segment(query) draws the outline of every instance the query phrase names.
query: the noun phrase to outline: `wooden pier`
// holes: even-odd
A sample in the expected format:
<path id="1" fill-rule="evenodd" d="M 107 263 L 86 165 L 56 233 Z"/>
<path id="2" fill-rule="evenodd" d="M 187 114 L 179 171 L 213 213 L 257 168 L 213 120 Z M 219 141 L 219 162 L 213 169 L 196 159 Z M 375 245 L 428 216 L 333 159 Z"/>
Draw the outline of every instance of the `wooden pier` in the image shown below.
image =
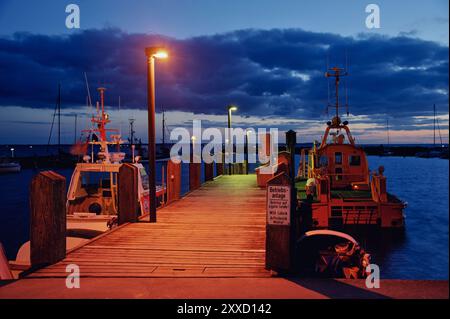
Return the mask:
<path id="1" fill-rule="evenodd" d="M 156 223 L 141 222 L 125 224 L 92 240 L 84 245 L 69 252 L 63 261 L 29 274 L 27 278 L 50 278 L 67 277 L 66 265 L 75 264 L 80 266 L 80 277 L 267 277 L 271 274 L 264 269 L 265 261 L 265 234 L 266 229 L 265 190 L 257 187 L 255 175 L 224 175 L 207 182 L 178 201 L 158 210 L 158 219 Z"/>
<path id="2" fill-rule="evenodd" d="M 207 182 L 178 201 L 158 210 L 157 223 L 149 223 L 144 220 L 136 223 L 126 223 L 68 252 L 64 260 L 30 273 L 21 280 L 0 283 L 0 299 L 21 298 L 199 298 L 299 298 L 303 299 L 330 298 L 448 298 L 448 281 L 422 281 L 382 280 L 381 289 L 367 289 L 363 280 L 308 279 L 271 277 L 269 271 L 265 270 L 266 211 L 265 202 L 265 190 L 257 187 L 255 175 L 224 175 Z M 77 289 L 66 289 L 66 279 L 69 274 L 66 270 L 68 264 L 79 265 L 81 287 Z"/>

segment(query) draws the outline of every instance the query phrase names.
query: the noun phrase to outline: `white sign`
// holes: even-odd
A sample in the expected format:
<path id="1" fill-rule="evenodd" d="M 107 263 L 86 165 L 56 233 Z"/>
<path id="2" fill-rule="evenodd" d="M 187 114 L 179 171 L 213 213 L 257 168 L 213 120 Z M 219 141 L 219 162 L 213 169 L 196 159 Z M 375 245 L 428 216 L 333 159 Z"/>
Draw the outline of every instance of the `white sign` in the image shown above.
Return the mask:
<path id="1" fill-rule="evenodd" d="M 290 225 L 290 186 L 273 185 L 267 187 L 267 220 L 269 225 Z"/>

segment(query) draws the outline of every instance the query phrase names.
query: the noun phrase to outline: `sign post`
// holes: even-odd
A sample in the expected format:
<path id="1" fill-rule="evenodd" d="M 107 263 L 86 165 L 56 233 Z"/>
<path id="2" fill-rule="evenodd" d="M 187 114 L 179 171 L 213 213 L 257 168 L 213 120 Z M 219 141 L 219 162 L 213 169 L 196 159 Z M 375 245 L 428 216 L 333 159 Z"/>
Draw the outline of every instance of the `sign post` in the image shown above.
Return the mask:
<path id="1" fill-rule="evenodd" d="M 290 177 L 284 171 L 268 181 L 266 192 L 266 208 L 267 212 L 266 233 L 266 269 L 281 272 L 286 272 L 291 271 L 293 246 L 292 235 L 293 224 L 292 203 L 292 189 Z"/>

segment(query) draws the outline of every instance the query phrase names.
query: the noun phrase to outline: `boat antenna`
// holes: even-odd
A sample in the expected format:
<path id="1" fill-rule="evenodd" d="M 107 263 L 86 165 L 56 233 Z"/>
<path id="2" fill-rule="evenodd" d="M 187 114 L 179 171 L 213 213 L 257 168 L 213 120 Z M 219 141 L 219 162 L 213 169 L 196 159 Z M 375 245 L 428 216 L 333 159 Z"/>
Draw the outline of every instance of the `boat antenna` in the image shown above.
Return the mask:
<path id="1" fill-rule="evenodd" d="M 345 102 L 347 118 L 349 116 L 349 112 L 348 97 L 348 93 L 347 78 L 346 78 L 344 83 L 345 87 Z M 348 74 L 348 52 L 346 48 L 345 55 L 345 73 Z"/>
<path id="2" fill-rule="evenodd" d="M 58 83 L 58 155 L 60 154 L 61 150 L 61 85 L 62 84 Z"/>
<path id="3" fill-rule="evenodd" d="M 332 67 L 327 70 L 326 74 L 325 74 L 327 78 L 334 77 L 335 79 L 335 105 L 330 105 L 330 107 L 334 107 L 335 109 L 335 118 L 339 120 L 339 106 L 340 108 L 339 99 L 339 86 L 341 77 L 346 76 L 348 75 L 347 71 L 344 69 L 337 67 Z"/>
<path id="4" fill-rule="evenodd" d="M 330 82 L 328 76 L 327 78 L 327 102 L 326 113 L 327 117 L 329 114 L 328 110 L 331 105 L 330 100 Z M 326 70 L 329 70 L 329 52 L 327 52 L 326 63 Z"/>
<path id="5" fill-rule="evenodd" d="M 47 153 L 51 140 L 54 124 L 56 116 L 58 109 L 58 96 L 56 99 L 55 107 L 53 115 L 52 120 L 50 131 L 48 139 L 47 148 Z"/>
<path id="6" fill-rule="evenodd" d="M 92 108 L 92 101 L 90 91 L 87 75 L 87 74 L 85 71 L 84 74 L 85 80 L 87 92 L 88 104 L 88 106 Z"/>

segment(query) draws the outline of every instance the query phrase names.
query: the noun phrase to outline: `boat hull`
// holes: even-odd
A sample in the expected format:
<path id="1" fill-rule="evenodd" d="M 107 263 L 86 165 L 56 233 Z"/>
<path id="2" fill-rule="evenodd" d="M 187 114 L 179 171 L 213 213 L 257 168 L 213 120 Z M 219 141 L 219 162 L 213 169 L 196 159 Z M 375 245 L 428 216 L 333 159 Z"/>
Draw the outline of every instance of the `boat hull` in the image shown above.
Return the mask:
<path id="1" fill-rule="evenodd" d="M 11 165 L 3 166 L 4 165 L 0 166 L 0 174 L 5 173 L 17 173 L 21 171 L 21 166 L 19 165 Z"/>

